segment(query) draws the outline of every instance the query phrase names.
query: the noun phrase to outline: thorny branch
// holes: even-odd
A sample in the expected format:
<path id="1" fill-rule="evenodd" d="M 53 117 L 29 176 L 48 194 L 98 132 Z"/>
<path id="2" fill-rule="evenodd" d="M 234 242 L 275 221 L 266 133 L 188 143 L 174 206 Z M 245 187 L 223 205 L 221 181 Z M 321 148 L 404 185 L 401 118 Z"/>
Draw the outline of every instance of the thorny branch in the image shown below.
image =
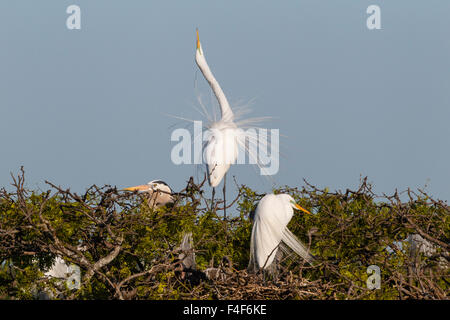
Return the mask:
<path id="1" fill-rule="evenodd" d="M 315 254 L 316 262 L 311 266 L 300 263 L 290 254 L 279 261 L 278 272 L 271 275 L 250 273 L 247 266 L 251 226 L 249 215 L 262 195 L 248 192 L 248 188 L 235 183 L 239 191 L 235 199 L 227 205 L 227 209 L 237 205 L 242 214 L 227 221 L 229 228 L 220 228 L 221 221 L 216 210 L 223 210 L 223 201 L 216 199 L 213 207 L 203 191 L 207 178 L 198 183 L 191 177 L 182 191 L 174 193 L 175 203 L 170 207 L 157 211 L 148 208 L 136 194 L 123 192 L 112 186 L 99 187 L 93 184 L 82 196 L 46 181 L 51 190 L 38 196 L 25 188 L 24 171 L 22 167 L 20 174 L 12 177 L 14 192 L 0 191 L 0 263 L 9 259 L 15 260 L 11 267 L 18 272 L 26 272 L 26 267 L 35 261 L 48 262 L 58 256 L 81 267 L 82 273 L 81 288 L 75 291 L 63 290 L 65 299 L 85 298 L 88 288 L 100 284 L 106 298 L 123 299 L 168 298 L 193 299 L 356 299 L 366 298 L 376 293 L 368 289 L 362 276 L 368 265 L 376 263 L 383 271 L 383 294 L 400 299 L 447 299 L 449 284 L 449 206 L 443 201 L 434 199 L 422 190 L 377 196 L 366 178 L 362 179 L 357 189 L 331 192 L 306 182 L 302 189 L 285 187 L 277 190 L 295 195 L 314 215 L 307 217 L 295 215 L 288 227 L 301 236 Z M 171 221 L 184 225 L 189 220 L 196 224 L 209 217 L 218 224 L 210 230 L 201 230 L 194 234 L 194 247 L 185 254 L 211 258 L 209 267 L 185 268 L 180 259 L 180 249 L 169 233 L 163 235 L 157 247 L 151 247 L 153 239 L 145 243 L 150 248 L 141 248 L 141 237 L 153 237 Z M 0 268 L 0 296 L 15 297 L 17 280 L 13 277 L 2 288 L 2 272 Z M 425 239 L 412 250 L 405 238 L 412 234 Z M 35 280 L 35 285 L 52 286 L 48 279 Z M 211 253 L 212 248 L 230 249 L 225 254 Z"/>

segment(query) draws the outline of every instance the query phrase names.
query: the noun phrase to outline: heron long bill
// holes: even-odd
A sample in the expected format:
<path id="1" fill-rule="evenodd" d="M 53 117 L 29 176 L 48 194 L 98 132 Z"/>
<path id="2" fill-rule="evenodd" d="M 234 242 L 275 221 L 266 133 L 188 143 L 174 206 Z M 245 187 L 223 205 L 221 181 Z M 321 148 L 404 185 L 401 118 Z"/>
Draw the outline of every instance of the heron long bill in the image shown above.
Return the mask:
<path id="1" fill-rule="evenodd" d="M 306 213 L 311 214 L 310 212 L 302 207 L 296 203 L 294 204 L 296 208 Z"/>
<path id="2" fill-rule="evenodd" d="M 198 29 L 196 30 L 197 36 L 197 49 L 200 49 L 200 45 L 199 34 Z"/>
<path id="3" fill-rule="evenodd" d="M 125 188 L 122 190 L 129 191 L 148 191 L 149 187 L 148 185 L 139 185 L 137 186 Z"/>

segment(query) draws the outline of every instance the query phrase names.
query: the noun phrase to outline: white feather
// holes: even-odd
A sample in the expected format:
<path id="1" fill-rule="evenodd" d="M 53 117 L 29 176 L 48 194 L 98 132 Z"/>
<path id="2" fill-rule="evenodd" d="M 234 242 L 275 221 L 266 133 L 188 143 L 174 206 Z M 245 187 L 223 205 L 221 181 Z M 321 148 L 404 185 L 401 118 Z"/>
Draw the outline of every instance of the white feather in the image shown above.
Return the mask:
<path id="1" fill-rule="evenodd" d="M 289 195 L 281 194 L 277 195 L 273 194 L 268 194 L 261 199 L 256 209 L 252 231 L 250 247 L 250 260 L 249 267 L 252 269 L 268 269 L 272 264 L 279 248 L 285 251 L 287 247 L 304 259 L 311 263 L 313 258 L 306 247 L 301 242 L 292 232 L 288 230 L 287 226 L 293 215 L 295 204 L 294 199 Z"/>

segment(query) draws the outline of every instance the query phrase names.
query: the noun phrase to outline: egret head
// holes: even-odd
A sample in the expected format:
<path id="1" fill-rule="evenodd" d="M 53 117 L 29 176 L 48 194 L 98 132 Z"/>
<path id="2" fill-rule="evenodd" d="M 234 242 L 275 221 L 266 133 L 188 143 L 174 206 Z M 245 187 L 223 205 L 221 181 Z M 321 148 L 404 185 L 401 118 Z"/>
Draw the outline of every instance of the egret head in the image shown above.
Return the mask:
<path id="1" fill-rule="evenodd" d="M 286 196 L 286 200 L 290 202 L 289 203 L 292 207 L 293 208 L 301 211 L 305 213 L 311 214 L 312 213 L 302 207 L 298 204 L 295 201 L 293 197 L 289 195 L 284 195 Z"/>
<path id="2" fill-rule="evenodd" d="M 149 196 L 149 202 L 150 206 L 155 208 L 159 208 L 169 203 L 173 203 L 174 199 L 172 195 L 172 191 L 168 184 L 161 180 L 153 180 L 144 185 L 139 185 L 122 189 L 126 191 L 131 191 L 141 193 L 147 193 Z"/>

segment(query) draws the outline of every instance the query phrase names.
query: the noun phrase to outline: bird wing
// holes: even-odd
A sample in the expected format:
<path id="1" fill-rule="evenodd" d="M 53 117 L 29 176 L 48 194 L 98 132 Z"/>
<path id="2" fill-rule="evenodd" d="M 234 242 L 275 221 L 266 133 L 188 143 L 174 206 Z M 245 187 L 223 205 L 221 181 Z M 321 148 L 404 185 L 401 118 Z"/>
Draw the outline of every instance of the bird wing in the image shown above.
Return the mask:
<path id="1" fill-rule="evenodd" d="M 210 130 L 209 134 L 210 136 L 205 147 L 205 161 L 207 166 L 209 182 L 212 187 L 216 187 L 221 181 L 226 173 L 229 169 L 231 164 L 234 164 L 238 155 L 238 146 L 233 129 L 229 128 L 219 130 L 219 129 Z"/>
<path id="2" fill-rule="evenodd" d="M 287 229 L 287 225 L 292 217 L 293 210 L 289 202 L 287 203 L 282 195 L 269 194 L 263 197 L 258 204 L 255 214 L 254 223 L 252 231 L 250 249 L 250 268 L 262 268 L 266 269 L 270 267 L 280 246 L 283 252 L 288 252 L 288 247 L 311 264 L 314 258 L 309 253 L 307 249 L 294 234 Z"/>
<path id="3" fill-rule="evenodd" d="M 275 227 L 274 224 L 269 222 L 265 219 L 261 219 L 261 217 L 257 216 L 254 223 L 252 231 L 250 248 L 251 246 L 251 256 L 250 258 L 251 264 L 255 264 L 258 268 L 268 268 L 272 263 L 278 250 L 278 247 L 283 237 L 283 233 L 282 229 Z"/>
<path id="4" fill-rule="evenodd" d="M 301 257 L 311 264 L 314 260 L 314 257 L 310 254 L 308 249 L 290 230 L 286 227 L 283 233 L 282 234 L 282 242 L 288 247 Z M 286 247 L 282 246 L 281 245 L 281 250 L 282 248 L 283 252 L 287 253 Z"/>
<path id="5" fill-rule="evenodd" d="M 262 268 L 267 269 L 272 264 L 283 236 L 283 232 L 286 227 L 287 222 L 285 222 L 284 215 L 278 215 L 281 211 L 285 210 L 285 206 L 278 196 L 269 193 L 260 200 L 256 209 L 254 223 L 251 238 L 251 253 L 250 262 L 257 268 Z"/>

